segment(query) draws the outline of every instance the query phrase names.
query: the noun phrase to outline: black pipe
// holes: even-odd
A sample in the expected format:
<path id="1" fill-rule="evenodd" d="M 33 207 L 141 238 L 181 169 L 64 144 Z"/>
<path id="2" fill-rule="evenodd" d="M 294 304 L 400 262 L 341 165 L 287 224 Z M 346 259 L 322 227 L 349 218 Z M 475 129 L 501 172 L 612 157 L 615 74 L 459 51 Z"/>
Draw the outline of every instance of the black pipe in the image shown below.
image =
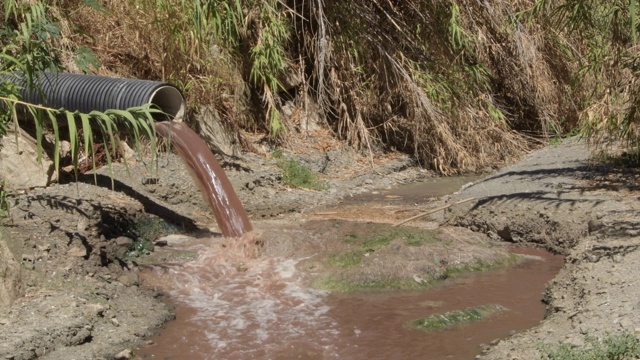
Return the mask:
<path id="1" fill-rule="evenodd" d="M 150 103 L 155 105 L 172 119 L 180 120 L 184 118 L 186 109 L 184 97 L 178 88 L 165 82 L 76 74 L 43 72 L 37 74 L 33 80 L 33 84 L 29 84 L 28 80 L 22 73 L 4 74 L 0 76 L 1 80 L 12 82 L 21 89 L 19 91 L 23 101 L 56 109 L 63 108 L 70 111 L 77 111 L 88 113 L 94 110 L 103 112 L 110 109 L 125 110 L 129 108 L 142 106 Z"/>

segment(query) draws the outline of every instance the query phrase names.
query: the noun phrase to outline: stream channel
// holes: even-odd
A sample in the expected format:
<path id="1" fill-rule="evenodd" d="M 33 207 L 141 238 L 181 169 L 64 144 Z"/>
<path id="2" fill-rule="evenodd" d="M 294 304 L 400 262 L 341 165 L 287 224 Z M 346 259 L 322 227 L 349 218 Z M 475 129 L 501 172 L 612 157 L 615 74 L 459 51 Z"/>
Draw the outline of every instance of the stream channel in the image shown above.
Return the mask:
<path id="1" fill-rule="evenodd" d="M 487 344 L 534 326 L 543 318 L 545 310 L 542 300 L 545 284 L 557 274 L 563 265 L 564 258 L 539 249 L 513 248 L 512 252 L 525 255 L 528 259 L 511 267 L 457 276 L 427 290 L 413 291 L 365 291 L 353 293 L 330 292 L 309 287 L 309 275 L 296 269 L 296 264 L 306 259 L 251 257 L 245 254 L 247 246 L 234 246 L 220 238 L 188 238 L 174 245 L 174 249 L 199 253 L 197 259 L 181 265 L 163 264 L 154 266 L 142 275 L 146 284 L 167 291 L 174 305 L 176 316 L 149 345 L 136 350 L 136 355 L 144 359 L 180 360 L 193 359 L 474 359 Z M 447 178 L 354 197 L 350 202 L 365 204 L 386 199 L 394 201 L 424 201 L 453 192 L 472 178 L 456 179 Z M 411 328 L 411 321 L 432 315 L 486 304 L 497 304 L 507 309 L 495 316 L 477 322 L 436 331 L 425 331 Z M 256 241 L 249 236 L 243 239 L 245 245 Z"/>

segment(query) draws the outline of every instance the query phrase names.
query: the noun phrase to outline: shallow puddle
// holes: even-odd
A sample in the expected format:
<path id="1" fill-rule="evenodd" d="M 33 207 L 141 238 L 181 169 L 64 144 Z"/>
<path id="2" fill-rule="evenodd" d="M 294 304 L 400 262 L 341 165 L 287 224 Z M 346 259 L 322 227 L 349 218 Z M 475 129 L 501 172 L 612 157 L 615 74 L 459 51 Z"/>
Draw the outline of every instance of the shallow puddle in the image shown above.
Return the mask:
<path id="1" fill-rule="evenodd" d="M 177 306 L 176 320 L 167 324 L 166 329 L 154 340 L 155 344 L 137 351 L 142 358 L 171 359 L 404 359 L 414 358 L 435 359 L 471 359 L 481 351 L 481 345 L 506 336 L 512 331 L 519 331 L 532 327 L 542 319 L 545 306 L 541 301 L 545 285 L 563 266 L 563 258 L 540 250 L 518 249 L 513 251 L 536 256 L 538 260 L 528 260 L 514 267 L 482 273 L 465 275 L 428 290 L 405 292 L 391 291 L 338 294 L 308 288 L 306 275 L 295 270 L 296 260 L 274 259 L 256 259 L 250 260 L 222 259 L 220 249 L 209 245 L 200 245 L 201 258 L 185 266 L 161 266 L 146 274 L 146 281 L 161 286 L 166 286 Z M 413 329 L 409 325 L 412 321 L 432 314 L 486 304 L 498 304 L 510 309 L 493 318 L 445 330 L 429 332 Z"/>
<path id="2" fill-rule="evenodd" d="M 468 274 L 436 288 L 421 292 L 371 293 L 356 295 L 331 295 L 329 302 L 332 310 L 328 313 L 336 318 L 342 335 L 339 341 L 339 353 L 342 358 L 370 359 L 374 358 L 387 359 L 397 358 L 402 359 L 473 359 L 481 350 L 481 344 L 488 344 L 494 340 L 506 337 L 513 331 L 521 331 L 536 325 L 543 317 L 545 309 L 541 301 L 546 283 L 556 275 L 563 265 L 563 257 L 552 255 L 545 251 L 532 249 L 518 249 L 513 252 L 538 256 L 543 260 L 530 260 L 510 268 L 475 274 Z M 414 320 L 434 314 L 488 304 L 497 304 L 507 307 L 507 311 L 493 318 L 445 330 L 428 332 L 411 329 L 406 326 Z"/>
<path id="3" fill-rule="evenodd" d="M 481 176 L 473 175 L 471 176 L 441 177 L 429 179 L 419 182 L 403 185 L 390 189 L 383 189 L 355 195 L 346 199 L 344 203 L 359 203 L 380 202 L 395 203 L 393 202 L 412 203 L 418 203 L 420 204 L 427 203 L 435 198 L 450 194 L 458 190 L 463 186 L 483 178 Z"/>

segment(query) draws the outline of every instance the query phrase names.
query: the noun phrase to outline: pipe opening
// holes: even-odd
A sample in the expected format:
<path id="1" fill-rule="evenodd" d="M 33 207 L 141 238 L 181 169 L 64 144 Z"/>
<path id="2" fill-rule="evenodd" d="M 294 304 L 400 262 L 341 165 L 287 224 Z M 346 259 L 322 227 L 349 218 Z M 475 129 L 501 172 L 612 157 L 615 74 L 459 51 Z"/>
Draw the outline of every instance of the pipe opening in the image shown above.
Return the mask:
<path id="1" fill-rule="evenodd" d="M 155 119 L 158 120 L 175 120 L 179 121 L 183 120 L 186 112 L 186 106 L 184 97 L 178 89 L 172 86 L 160 86 L 150 95 L 149 103 L 155 105 L 168 115 L 169 119 Z"/>

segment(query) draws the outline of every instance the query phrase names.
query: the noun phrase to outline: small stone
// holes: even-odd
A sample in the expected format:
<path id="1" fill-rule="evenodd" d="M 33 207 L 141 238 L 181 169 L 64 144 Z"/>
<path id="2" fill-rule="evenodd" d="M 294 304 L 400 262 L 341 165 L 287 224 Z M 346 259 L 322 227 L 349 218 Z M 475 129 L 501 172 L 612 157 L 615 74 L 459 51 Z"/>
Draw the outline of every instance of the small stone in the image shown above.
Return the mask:
<path id="1" fill-rule="evenodd" d="M 162 241 L 167 242 L 165 243 L 169 246 L 173 246 L 185 244 L 187 242 L 192 238 L 188 236 L 179 234 L 171 234 L 166 236 L 158 238 L 155 243 Z"/>
<path id="2" fill-rule="evenodd" d="M 85 328 L 83 328 L 71 338 L 68 343 L 69 346 L 74 346 L 86 343 L 88 341 L 91 339 L 91 331 Z"/>
<path id="3" fill-rule="evenodd" d="M 640 234 L 640 230 L 636 229 L 628 229 L 627 231 L 626 229 L 626 234 L 628 234 L 630 236 L 638 236 Z"/>
<path id="4" fill-rule="evenodd" d="M 492 346 L 495 346 L 499 344 L 500 343 L 500 339 L 494 339 L 494 340 L 490 342 L 491 347 Z"/>
<path id="5" fill-rule="evenodd" d="M 139 279 L 138 274 L 131 272 L 129 272 L 119 277 L 118 278 L 118 282 L 122 283 L 123 285 L 128 287 L 135 286 L 139 285 Z"/>
<path id="6" fill-rule="evenodd" d="M 124 247 L 129 247 L 133 244 L 133 240 L 130 238 L 124 236 L 120 236 L 115 239 L 115 243 L 119 246 Z"/>
<path id="7" fill-rule="evenodd" d="M 85 248 L 77 247 L 79 246 L 74 246 L 68 251 L 68 255 L 73 256 L 80 257 L 84 257 L 87 255 L 87 251 Z"/>
<path id="8" fill-rule="evenodd" d="M 22 257 L 22 263 L 24 267 L 30 270 L 33 270 L 35 267 L 35 257 L 32 255 L 27 254 L 23 254 Z"/>
<path id="9" fill-rule="evenodd" d="M 601 229 L 604 225 L 604 223 L 600 220 L 593 220 L 593 219 L 588 221 L 588 233 L 591 234 Z"/>
<path id="10" fill-rule="evenodd" d="M 111 322 L 115 327 L 118 327 L 120 324 L 118 320 L 116 319 L 118 318 L 113 318 L 112 317 Z"/>
<path id="11" fill-rule="evenodd" d="M 84 232 L 87 228 L 88 227 L 87 222 L 84 218 L 81 218 L 78 222 L 76 226 L 76 228 L 78 232 Z"/>
<path id="12" fill-rule="evenodd" d="M 38 251 L 44 252 L 48 252 L 51 251 L 51 247 L 50 244 L 44 244 L 46 245 L 38 246 L 37 247 Z"/>
<path id="13" fill-rule="evenodd" d="M 154 242 L 155 247 L 156 246 L 163 247 L 168 245 L 168 241 L 165 239 L 159 239 Z"/>
<path id="14" fill-rule="evenodd" d="M 146 177 L 141 180 L 141 181 L 143 185 L 155 185 L 159 183 L 159 178 L 155 177 Z"/>
<path id="15" fill-rule="evenodd" d="M 5 325 L 9 323 L 9 320 L 5 318 L 0 318 L 0 325 Z"/>
<path id="16" fill-rule="evenodd" d="M 503 229 L 496 231 L 497 235 L 505 241 L 509 241 L 509 242 L 513 241 L 513 238 L 510 227 L 507 224 Z"/>
<path id="17" fill-rule="evenodd" d="M 132 352 L 130 349 L 126 349 L 115 355 L 114 359 L 117 360 L 128 360 L 132 359 Z"/>
<path id="18" fill-rule="evenodd" d="M 120 141 L 120 145 L 119 154 L 121 154 L 124 158 L 125 159 L 130 161 L 135 157 L 136 153 L 127 143 L 126 141 Z"/>
<path id="19" fill-rule="evenodd" d="M 106 307 L 100 304 L 94 303 L 96 304 L 88 304 L 85 308 L 85 316 L 89 318 L 96 316 L 98 316 L 102 317 L 107 309 Z"/>

